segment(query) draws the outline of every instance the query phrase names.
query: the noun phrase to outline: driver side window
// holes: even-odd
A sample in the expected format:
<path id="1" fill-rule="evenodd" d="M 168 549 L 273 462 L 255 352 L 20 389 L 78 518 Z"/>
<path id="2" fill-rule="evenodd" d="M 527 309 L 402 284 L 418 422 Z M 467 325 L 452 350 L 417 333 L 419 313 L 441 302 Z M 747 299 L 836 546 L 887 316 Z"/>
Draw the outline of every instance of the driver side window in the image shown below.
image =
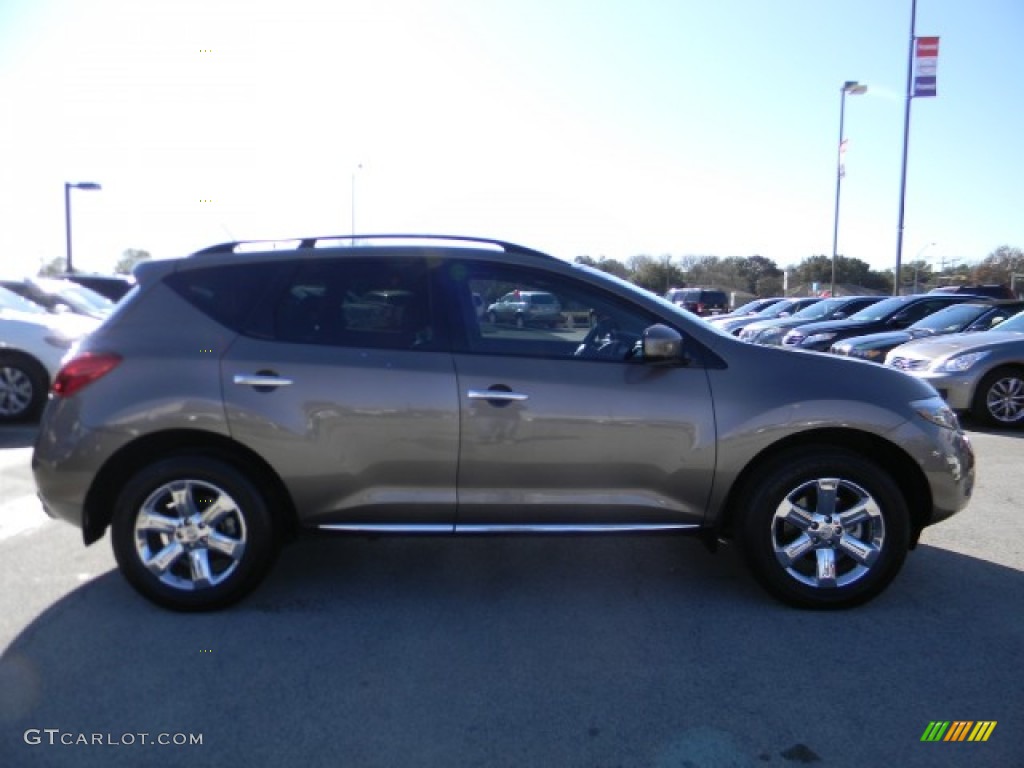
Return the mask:
<path id="1" fill-rule="evenodd" d="M 645 328 L 658 320 L 648 313 L 581 281 L 540 271 L 494 264 L 459 265 L 452 273 L 459 299 L 461 324 L 465 329 L 463 350 L 469 353 L 551 358 L 571 358 L 624 361 L 632 358 L 634 348 Z"/>

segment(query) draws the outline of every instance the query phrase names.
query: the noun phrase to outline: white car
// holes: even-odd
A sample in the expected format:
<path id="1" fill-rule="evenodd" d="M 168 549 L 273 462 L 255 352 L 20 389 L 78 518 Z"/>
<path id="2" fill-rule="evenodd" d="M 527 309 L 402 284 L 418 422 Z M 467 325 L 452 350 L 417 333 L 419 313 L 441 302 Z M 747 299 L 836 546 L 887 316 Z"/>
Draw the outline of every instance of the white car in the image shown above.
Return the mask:
<path id="1" fill-rule="evenodd" d="M 4 288 L 0 288 L 0 424 L 35 419 L 45 403 L 50 383 L 59 368 L 61 359 L 74 343 L 88 334 L 100 324 L 100 320 L 70 313 L 51 314 L 42 307 Z"/>

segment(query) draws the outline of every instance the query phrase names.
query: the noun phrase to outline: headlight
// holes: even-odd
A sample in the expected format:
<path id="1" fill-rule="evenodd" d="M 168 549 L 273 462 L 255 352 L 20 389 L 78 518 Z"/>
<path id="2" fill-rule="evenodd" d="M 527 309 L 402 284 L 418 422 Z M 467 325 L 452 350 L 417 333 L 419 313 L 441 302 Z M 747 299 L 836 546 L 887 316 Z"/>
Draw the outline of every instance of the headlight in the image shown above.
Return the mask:
<path id="1" fill-rule="evenodd" d="M 885 351 L 881 349 L 871 348 L 865 349 L 855 349 L 851 350 L 851 355 L 857 357 L 874 361 L 879 360 L 884 357 Z"/>
<path id="2" fill-rule="evenodd" d="M 828 342 L 835 338 L 838 334 L 834 332 L 830 333 L 821 333 L 808 336 L 803 342 L 805 344 L 815 344 Z"/>
<path id="3" fill-rule="evenodd" d="M 758 339 L 761 343 L 776 343 L 784 334 L 784 329 L 778 328 L 765 329 L 759 336 Z"/>
<path id="4" fill-rule="evenodd" d="M 991 352 L 987 351 L 974 352 L 957 355 L 946 359 L 938 363 L 934 369 L 936 372 L 956 373 L 966 371 L 976 363 L 988 356 Z"/>
<path id="5" fill-rule="evenodd" d="M 940 427 L 959 432 L 960 426 L 958 420 L 954 412 L 940 396 L 928 399 L 911 402 L 911 405 L 918 414 L 928 421 Z"/>

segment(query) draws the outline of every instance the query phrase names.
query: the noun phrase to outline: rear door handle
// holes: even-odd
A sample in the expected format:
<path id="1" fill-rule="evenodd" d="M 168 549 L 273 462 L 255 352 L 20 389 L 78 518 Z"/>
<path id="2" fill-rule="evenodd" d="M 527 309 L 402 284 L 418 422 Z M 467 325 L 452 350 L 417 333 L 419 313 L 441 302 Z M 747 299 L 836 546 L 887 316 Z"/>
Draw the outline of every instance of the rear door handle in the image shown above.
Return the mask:
<path id="1" fill-rule="evenodd" d="M 274 388 L 286 386 L 293 384 L 293 380 L 281 377 L 275 374 L 260 373 L 256 374 L 235 374 L 232 381 L 236 384 L 255 387 L 259 389 L 266 388 L 264 391 Z"/>

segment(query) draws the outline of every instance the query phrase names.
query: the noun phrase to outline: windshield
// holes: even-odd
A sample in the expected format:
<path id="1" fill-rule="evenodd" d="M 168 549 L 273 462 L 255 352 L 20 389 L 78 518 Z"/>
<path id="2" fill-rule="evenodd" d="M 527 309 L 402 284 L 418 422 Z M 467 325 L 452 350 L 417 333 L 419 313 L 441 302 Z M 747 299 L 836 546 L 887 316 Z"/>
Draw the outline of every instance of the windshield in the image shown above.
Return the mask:
<path id="1" fill-rule="evenodd" d="M 40 279 L 36 281 L 41 288 L 48 293 L 58 296 L 76 311 L 92 314 L 109 314 L 113 309 L 114 303 L 105 297 L 90 289 L 70 281 Z"/>
<path id="2" fill-rule="evenodd" d="M 46 310 L 39 305 L 22 297 L 6 288 L 0 287 L 0 309 L 11 310 L 21 312 L 37 314 L 47 314 Z"/>
<path id="3" fill-rule="evenodd" d="M 994 327 L 992 330 L 1016 332 L 1024 332 L 1024 312 L 1020 312 Z"/>
<path id="4" fill-rule="evenodd" d="M 834 298 L 836 299 L 825 299 L 805 307 L 791 316 L 791 318 L 805 320 L 815 320 L 827 318 L 834 312 L 847 303 L 845 299 Z"/>
<path id="5" fill-rule="evenodd" d="M 947 307 L 912 324 L 908 329 L 912 331 L 920 330 L 931 331 L 938 333 L 945 333 L 954 332 L 965 327 L 991 308 L 987 305 L 961 304 Z"/>
<path id="6" fill-rule="evenodd" d="M 863 309 L 852 315 L 848 318 L 852 321 L 876 321 L 883 320 L 895 313 L 907 305 L 905 298 L 897 297 L 882 300 Z"/>

